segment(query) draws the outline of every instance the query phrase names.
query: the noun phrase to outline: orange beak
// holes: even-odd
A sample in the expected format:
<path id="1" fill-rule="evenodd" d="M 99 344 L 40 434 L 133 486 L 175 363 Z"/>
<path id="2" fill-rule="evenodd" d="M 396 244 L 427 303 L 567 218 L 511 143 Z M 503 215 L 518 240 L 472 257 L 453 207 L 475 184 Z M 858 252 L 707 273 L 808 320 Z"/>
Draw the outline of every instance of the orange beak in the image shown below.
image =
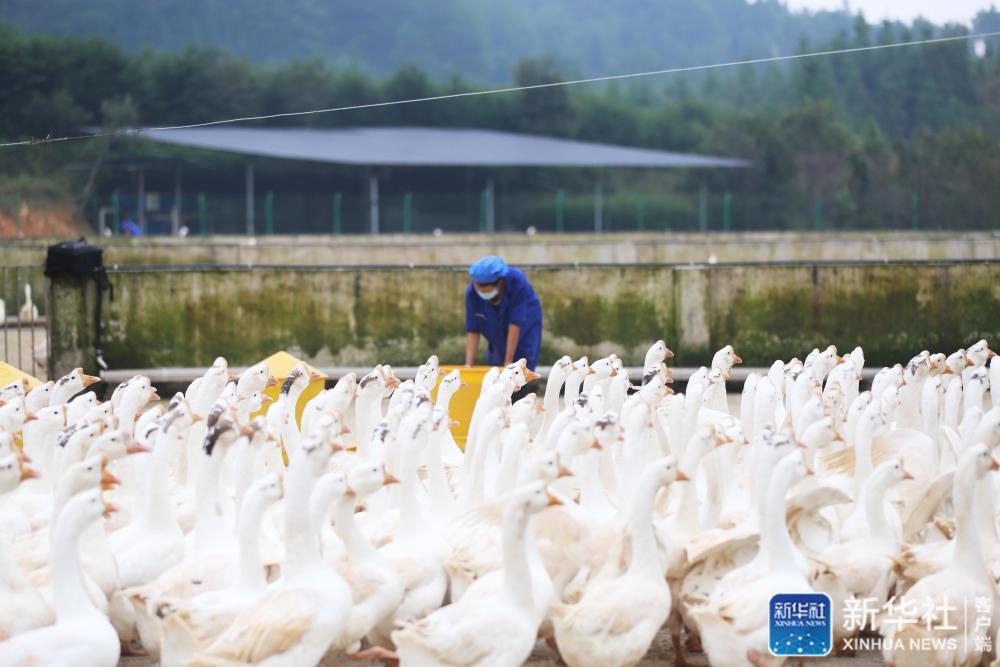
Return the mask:
<path id="1" fill-rule="evenodd" d="M 676 474 L 676 480 L 679 481 L 690 481 L 690 478 L 682 471 L 678 470 Z"/>
<path id="2" fill-rule="evenodd" d="M 559 464 L 557 478 L 560 478 L 573 476 L 573 472 L 561 464 Z"/>
<path id="3" fill-rule="evenodd" d="M 26 418 L 25 422 L 30 422 L 38 420 L 38 418 L 36 414 L 29 412 Z"/>
<path id="4" fill-rule="evenodd" d="M 743 362 L 742 358 L 737 355 L 734 354 L 734 364 L 740 364 Z"/>
<path id="5" fill-rule="evenodd" d="M 104 510 L 103 515 L 105 518 L 109 518 L 111 514 L 112 514 L 118 511 L 118 507 L 111 502 L 105 501 L 104 504 Z"/>
<path id="6" fill-rule="evenodd" d="M 96 383 L 101 381 L 100 377 L 84 374 L 82 376 L 84 387 L 88 387 Z"/>
<path id="7" fill-rule="evenodd" d="M 1000 470 L 1000 462 L 993 458 L 991 466 L 991 470 L 994 471 Z"/>
<path id="8" fill-rule="evenodd" d="M 843 436 L 839 433 L 835 433 L 833 440 L 836 442 L 844 442 L 845 440 Z"/>
<path id="9" fill-rule="evenodd" d="M 675 355 L 673 351 L 668 348 L 666 351 L 665 358 L 673 358 Z"/>
<path id="10" fill-rule="evenodd" d="M 101 490 L 108 490 L 121 483 L 120 480 L 114 475 L 107 470 L 103 470 L 100 482 Z"/>
<path id="11" fill-rule="evenodd" d="M 387 485 L 400 483 L 399 479 L 390 473 L 386 471 L 384 474 L 383 484 Z"/>
<path id="12" fill-rule="evenodd" d="M 22 482 L 29 479 L 41 477 L 39 473 L 33 469 L 22 465 L 20 479 Z"/>
<path id="13" fill-rule="evenodd" d="M 807 465 L 805 469 L 805 473 L 807 476 L 812 475 L 814 475 L 814 471 Z"/>
<path id="14" fill-rule="evenodd" d="M 158 394 L 154 387 L 152 394 L 151 393 L 150 400 L 156 401 L 161 400 L 161 398 Z"/>
<path id="15" fill-rule="evenodd" d="M 902 479 L 905 480 L 913 480 L 914 476 L 909 472 L 904 469 Z"/>
<path id="16" fill-rule="evenodd" d="M 541 375 L 527 368 L 524 372 L 527 381 L 530 382 L 539 379 Z"/>
<path id="17" fill-rule="evenodd" d="M 322 374 L 314 370 L 310 369 L 308 375 L 310 381 L 315 381 L 323 378 Z"/>
<path id="18" fill-rule="evenodd" d="M 599 441 L 595 438 L 591 446 L 593 449 L 602 450 L 603 448 Z"/>
<path id="19" fill-rule="evenodd" d="M 206 418 L 202 416 L 197 414 L 192 414 L 192 423 L 196 423 L 204 420 Z"/>
<path id="20" fill-rule="evenodd" d="M 553 495 L 550 491 L 546 490 L 547 495 L 548 497 L 548 501 L 547 506 L 551 507 L 552 506 L 562 505 L 564 503 L 557 496 Z"/>
<path id="21" fill-rule="evenodd" d="M 266 383 L 266 387 L 272 387 L 277 386 L 280 384 L 278 380 L 278 379 L 273 376 L 269 376 L 267 381 Z"/>
<path id="22" fill-rule="evenodd" d="M 152 450 L 141 443 L 135 442 L 126 448 L 126 454 L 130 455 L 135 454 L 144 453 L 148 453 Z"/>

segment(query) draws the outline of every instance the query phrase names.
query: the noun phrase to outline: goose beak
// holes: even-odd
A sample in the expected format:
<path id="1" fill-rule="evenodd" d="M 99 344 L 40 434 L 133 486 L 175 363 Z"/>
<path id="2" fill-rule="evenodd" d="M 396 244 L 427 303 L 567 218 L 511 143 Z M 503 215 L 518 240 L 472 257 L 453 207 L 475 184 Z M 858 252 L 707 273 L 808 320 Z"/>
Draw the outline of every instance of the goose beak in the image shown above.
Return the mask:
<path id="1" fill-rule="evenodd" d="M 678 470 L 676 473 L 676 481 L 690 481 L 690 478 L 682 471 Z"/>
<path id="2" fill-rule="evenodd" d="M 734 364 L 739 364 L 743 363 L 743 362 L 742 358 L 737 355 L 733 355 Z"/>
<path id="3" fill-rule="evenodd" d="M 29 412 L 27 415 L 25 422 L 30 422 L 38 420 L 38 418 L 36 414 Z"/>
<path id="4" fill-rule="evenodd" d="M 915 479 L 913 475 L 908 471 L 904 469 L 902 479 L 905 480 L 913 480 Z"/>
<path id="5" fill-rule="evenodd" d="M 308 375 L 310 382 L 322 379 L 323 376 L 318 372 L 313 369 L 309 369 Z"/>
<path id="6" fill-rule="evenodd" d="M 675 355 L 673 351 L 668 348 L 667 348 L 665 356 L 665 358 L 673 358 Z"/>
<path id="7" fill-rule="evenodd" d="M 572 471 L 567 468 L 563 465 L 559 463 L 558 469 L 557 478 L 569 477 L 573 475 Z"/>
<path id="8" fill-rule="evenodd" d="M 1000 462 L 999 462 L 995 459 L 993 459 L 991 465 L 991 471 L 996 471 L 1000 470 Z"/>
<path id="9" fill-rule="evenodd" d="M 527 368 L 524 372 L 527 381 L 530 382 L 539 379 L 541 375 Z"/>
<path id="10" fill-rule="evenodd" d="M 974 366 L 974 364 L 973 360 L 967 358 L 966 361 L 966 367 L 970 367 Z"/>
<path id="11" fill-rule="evenodd" d="M 390 377 L 385 380 L 386 387 L 390 389 L 394 389 L 398 387 L 401 383 L 399 379 L 395 377 Z"/>
<path id="12" fill-rule="evenodd" d="M 990 359 L 998 355 L 996 352 L 988 348 L 987 353 L 987 358 Z"/>
<path id="13" fill-rule="evenodd" d="M 162 399 L 161 398 L 157 392 L 155 388 L 154 388 L 150 397 L 150 400 L 154 401 L 158 401 Z"/>
<path id="14" fill-rule="evenodd" d="M 355 490 L 349 486 L 348 485 L 345 495 L 348 497 L 353 497 L 357 496 L 357 494 Z"/>
<path id="15" fill-rule="evenodd" d="M 351 432 L 350 428 L 345 424 L 343 425 L 342 426 L 341 433 L 339 434 L 343 435 L 350 434 Z"/>
<path id="16" fill-rule="evenodd" d="M 954 374 L 954 370 L 950 367 L 947 366 L 943 369 L 942 374 Z"/>
<path id="17" fill-rule="evenodd" d="M 844 442 L 845 440 L 843 436 L 839 433 L 835 433 L 833 440 L 836 442 Z"/>
<path id="18" fill-rule="evenodd" d="M 457 420 L 451 420 L 450 425 L 452 428 L 460 426 L 462 422 L 461 422 Z"/>
<path id="19" fill-rule="evenodd" d="M 386 471 L 384 472 L 383 483 L 385 485 L 400 483 L 399 479 L 390 473 Z"/>
<path id="20" fill-rule="evenodd" d="M 596 374 L 596 371 L 592 368 L 588 366 L 586 370 L 586 375 Z"/>
<path id="21" fill-rule="evenodd" d="M 262 405 L 267 405 L 271 403 L 275 400 L 273 397 L 266 395 L 265 394 L 262 398 Z"/>
<path id="22" fill-rule="evenodd" d="M 603 448 L 599 441 L 595 438 L 591 444 L 591 448 L 599 450 L 602 450 Z"/>
<path id="23" fill-rule="evenodd" d="M 195 423 L 206 420 L 204 416 L 192 413 L 192 418 L 191 416 L 192 423 Z"/>
<path id="24" fill-rule="evenodd" d="M 552 494 L 548 489 L 546 492 L 548 497 L 548 501 L 547 506 L 549 507 L 553 506 L 562 505 L 563 501 L 556 496 Z"/>
<path id="25" fill-rule="evenodd" d="M 802 442 L 796 442 L 795 444 L 798 449 L 806 449 L 806 445 Z"/>
<path id="26" fill-rule="evenodd" d="M 103 514 L 104 518 L 110 518 L 110 515 L 118 511 L 118 507 L 109 501 L 105 501 Z"/>
<path id="27" fill-rule="evenodd" d="M 22 466 L 21 470 L 20 479 L 22 482 L 26 480 L 40 477 L 40 474 L 35 470 L 26 466 Z"/>
<path id="28" fill-rule="evenodd" d="M 460 388 L 469 386 L 468 385 L 468 383 L 466 382 L 460 382 Z"/>
<path id="29" fill-rule="evenodd" d="M 836 363 L 840 364 L 844 362 L 844 357 L 838 354 L 835 358 Z"/>
<path id="30" fill-rule="evenodd" d="M 149 453 L 153 450 L 138 442 L 134 442 L 126 448 L 126 454 L 130 455 L 142 453 Z"/>
<path id="31" fill-rule="evenodd" d="M 21 464 L 30 464 L 33 462 L 31 458 L 25 453 L 24 453 L 23 449 L 18 448 L 16 452 L 18 458 Z"/>
<path id="32" fill-rule="evenodd" d="M 102 490 L 108 490 L 121 483 L 120 480 L 110 472 L 105 469 L 102 473 L 100 484 Z"/>
<path id="33" fill-rule="evenodd" d="M 230 382 L 238 380 L 239 376 L 239 375 L 229 370 L 228 375 L 228 381 Z"/>
<path id="34" fill-rule="evenodd" d="M 101 381 L 100 377 L 84 374 L 82 374 L 83 383 L 85 388 L 90 386 L 96 383 Z"/>
<path id="35" fill-rule="evenodd" d="M 615 377 L 619 374 L 618 373 L 617 369 L 613 368 L 612 369 L 610 373 L 610 377 Z"/>
<path id="36" fill-rule="evenodd" d="M 345 451 L 346 447 L 340 442 L 336 440 L 330 443 L 331 452 L 336 453 L 341 451 Z"/>
<path id="37" fill-rule="evenodd" d="M 812 468 L 807 465 L 806 464 L 805 471 L 806 476 L 814 475 L 814 472 Z"/>
<path id="38" fill-rule="evenodd" d="M 272 375 L 269 375 L 265 386 L 266 388 L 278 386 L 280 384 L 277 378 Z"/>

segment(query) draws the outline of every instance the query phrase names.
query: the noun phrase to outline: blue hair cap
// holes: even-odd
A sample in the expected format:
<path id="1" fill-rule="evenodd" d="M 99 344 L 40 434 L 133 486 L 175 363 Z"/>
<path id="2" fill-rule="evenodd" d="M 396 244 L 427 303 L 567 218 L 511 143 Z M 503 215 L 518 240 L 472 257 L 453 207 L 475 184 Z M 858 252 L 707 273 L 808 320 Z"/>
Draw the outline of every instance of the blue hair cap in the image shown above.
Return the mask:
<path id="1" fill-rule="evenodd" d="M 470 266 L 469 273 L 473 281 L 480 284 L 491 284 L 497 282 L 500 278 L 504 278 L 508 273 L 509 268 L 506 262 L 498 256 L 491 255 L 482 258 Z"/>

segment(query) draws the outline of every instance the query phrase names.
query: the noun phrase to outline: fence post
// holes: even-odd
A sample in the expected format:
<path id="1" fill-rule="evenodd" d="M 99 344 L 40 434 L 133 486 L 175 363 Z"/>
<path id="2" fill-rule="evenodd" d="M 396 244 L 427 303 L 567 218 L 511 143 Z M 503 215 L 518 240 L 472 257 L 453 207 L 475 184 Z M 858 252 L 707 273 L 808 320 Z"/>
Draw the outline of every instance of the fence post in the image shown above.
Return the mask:
<path id="1" fill-rule="evenodd" d="M 15 199 L 15 205 L 16 211 L 15 215 L 16 225 L 16 238 L 22 238 L 21 225 L 21 197 L 19 193 Z"/>
<path id="2" fill-rule="evenodd" d="M 484 188 L 481 192 L 480 199 L 479 232 L 485 234 L 487 226 L 488 194 L 488 189 Z"/>
<path id="3" fill-rule="evenodd" d="M 640 231 L 645 231 L 644 206 L 644 194 L 640 193 L 637 197 L 636 202 L 636 228 Z"/>
<path id="4" fill-rule="evenodd" d="M 564 190 L 561 189 L 557 191 L 556 198 L 555 222 L 557 233 L 564 233 L 564 216 L 565 194 Z"/>
<path id="5" fill-rule="evenodd" d="M 207 201 L 204 193 L 199 193 L 197 200 L 198 208 L 199 225 L 201 234 L 206 235 L 212 233 L 208 226 L 207 215 Z"/>
<path id="6" fill-rule="evenodd" d="M 274 235 L 274 195 L 273 191 L 267 191 L 265 198 L 265 231 L 267 235 Z"/>
<path id="7" fill-rule="evenodd" d="M 912 192 L 911 217 L 911 223 L 912 229 L 916 230 L 919 229 L 919 208 L 920 200 L 918 192 Z"/>
<path id="8" fill-rule="evenodd" d="M 333 231 L 334 235 L 340 235 L 342 231 L 342 193 L 336 191 L 333 201 Z"/>
<path id="9" fill-rule="evenodd" d="M 113 208 L 112 228 L 114 236 L 120 236 L 121 232 L 120 219 L 120 201 L 119 192 L 116 188 L 112 195 L 112 210 Z"/>
<path id="10" fill-rule="evenodd" d="M 723 200 L 723 227 L 724 231 L 728 232 L 732 231 L 732 204 L 733 196 L 731 192 L 725 192 Z"/>
<path id="11" fill-rule="evenodd" d="M 814 206 L 814 231 L 822 231 L 823 227 L 822 210 L 822 194 L 817 192 L 815 197 Z"/>
<path id="12" fill-rule="evenodd" d="M 403 230 L 405 234 L 410 234 L 412 231 L 412 203 L 413 197 L 412 192 L 408 191 L 404 194 L 403 207 Z"/>

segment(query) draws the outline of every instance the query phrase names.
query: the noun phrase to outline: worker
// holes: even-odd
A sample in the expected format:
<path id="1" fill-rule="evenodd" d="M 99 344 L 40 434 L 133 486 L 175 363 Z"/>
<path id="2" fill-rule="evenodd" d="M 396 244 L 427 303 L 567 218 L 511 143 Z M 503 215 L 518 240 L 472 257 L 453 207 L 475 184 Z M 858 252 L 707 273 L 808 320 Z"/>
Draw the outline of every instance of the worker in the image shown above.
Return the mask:
<path id="1" fill-rule="evenodd" d="M 471 281 L 466 290 L 466 329 L 467 333 L 465 363 L 468 367 L 475 363 L 481 334 L 488 342 L 486 364 L 506 366 L 522 358 L 526 360 L 528 369 L 534 371 L 539 359 L 542 327 L 542 315 L 541 304 L 525 274 L 518 268 L 509 266 L 502 258 L 490 255 L 479 260 L 469 267 Z M 528 385 L 514 396 L 514 400 L 534 389 Z"/>

